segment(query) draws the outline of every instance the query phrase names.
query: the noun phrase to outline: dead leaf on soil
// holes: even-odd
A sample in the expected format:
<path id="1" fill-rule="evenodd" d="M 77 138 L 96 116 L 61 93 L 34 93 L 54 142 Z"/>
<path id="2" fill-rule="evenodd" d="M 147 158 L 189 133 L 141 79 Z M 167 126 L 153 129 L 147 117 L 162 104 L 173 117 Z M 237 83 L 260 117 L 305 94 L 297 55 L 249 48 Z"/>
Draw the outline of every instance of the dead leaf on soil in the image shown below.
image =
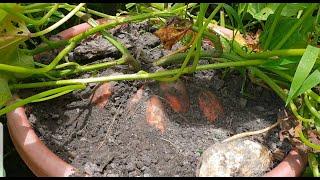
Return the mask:
<path id="1" fill-rule="evenodd" d="M 255 33 L 248 33 L 245 38 L 246 43 L 249 48 L 250 48 L 255 52 L 260 52 L 261 50 L 259 42 L 259 37 L 262 31 L 260 29 Z"/>
<path id="2" fill-rule="evenodd" d="M 320 136 L 319 132 L 318 132 L 314 130 L 308 130 L 308 137 L 311 142 L 315 144 L 320 144 Z"/>
<path id="3" fill-rule="evenodd" d="M 175 17 L 168 21 L 168 22 L 166 26 L 161 28 L 154 33 L 160 40 L 164 46 L 164 48 L 170 50 L 174 44 L 175 44 L 190 31 L 192 24 L 191 22 L 187 20 Z"/>

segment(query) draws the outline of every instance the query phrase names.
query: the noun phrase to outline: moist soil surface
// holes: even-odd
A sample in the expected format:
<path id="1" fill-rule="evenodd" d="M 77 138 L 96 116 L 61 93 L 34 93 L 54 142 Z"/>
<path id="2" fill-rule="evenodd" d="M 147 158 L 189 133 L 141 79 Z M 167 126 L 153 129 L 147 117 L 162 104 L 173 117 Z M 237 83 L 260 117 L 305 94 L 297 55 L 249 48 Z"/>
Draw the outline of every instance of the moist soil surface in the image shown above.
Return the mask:
<path id="1" fill-rule="evenodd" d="M 236 71 L 229 71 L 215 70 L 197 72 L 191 75 L 185 75 L 181 79 L 186 85 L 190 100 L 190 110 L 186 113 L 177 113 L 172 110 L 159 91 L 159 83 L 155 81 L 128 81 L 114 82 L 114 91 L 105 107 L 101 108 L 93 105 L 90 98 L 97 84 L 89 84 L 85 90 L 71 93 L 49 101 L 27 105 L 28 117 L 38 135 L 51 150 L 64 160 L 78 169 L 75 176 L 87 175 L 95 176 L 194 176 L 202 152 L 211 145 L 221 141 L 232 135 L 247 131 L 259 130 L 274 124 L 277 120 L 279 112 L 283 110 L 283 103 L 272 91 L 252 84 L 248 80 L 244 83 L 244 78 Z M 164 50 L 158 38 L 153 35 L 154 29 L 146 22 L 120 26 L 109 31 L 128 48 L 131 53 L 142 65 L 142 69 L 149 72 L 155 72 L 163 68 L 152 66 L 152 62 L 169 53 L 169 50 Z M 93 63 L 113 60 L 118 58 L 122 55 L 100 36 L 96 35 L 84 41 L 69 55 L 69 59 L 77 59 L 84 63 Z M 168 120 L 163 133 L 148 124 L 145 115 L 147 100 L 152 95 L 158 95 L 164 105 Z M 215 122 L 211 123 L 204 117 L 198 105 L 198 96 L 200 92 L 207 89 L 219 98 L 225 111 Z M 280 142 L 278 136 L 279 128 L 275 128 L 267 133 L 247 138 L 264 144 L 272 152 L 281 151 L 285 154 L 291 149 L 288 141 Z M 81 74 L 80 78 L 92 76 L 104 76 L 119 73 L 133 73 L 127 65 L 120 65 L 115 67 L 88 74 Z M 127 107 L 128 100 L 142 85 L 145 91 L 143 97 L 134 110 L 129 111 Z M 30 91 L 21 91 L 21 96 L 30 94 Z M 271 170 L 279 161 L 279 157 L 272 165 Z M 176 49 L 182 44 L 176 44 L 172 50 Z M 209 63 L 205 60 L 200 60 L 202 64 Z"/>

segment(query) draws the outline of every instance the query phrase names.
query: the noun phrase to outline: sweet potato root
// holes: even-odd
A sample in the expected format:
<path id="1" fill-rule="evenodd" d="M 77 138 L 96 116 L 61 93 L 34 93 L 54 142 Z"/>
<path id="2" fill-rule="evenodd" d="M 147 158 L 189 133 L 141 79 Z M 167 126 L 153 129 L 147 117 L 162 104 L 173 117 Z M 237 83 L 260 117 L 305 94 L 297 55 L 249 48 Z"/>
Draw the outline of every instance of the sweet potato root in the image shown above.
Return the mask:
<path id="1" fill-rule="evenodd" d="M 162 104 L 160 100 L 157 96 L 153 95 L 148 101 L 147 103 L 146 114 L 146 118 L 149 125 L 153 126 L 159 130 L 160 130 L 162 134 L 165 130 L 165 124 L 167 120 L 167 116 L 164 109 Z"/>
<path id="2" fill-rule="evenodd" d="M 219 100 L 214 94 L 207 90 L 206 90 L 204 91 L 203 91 L 199 94 L 198 99 L 199 106 L 204 115 L 207 119 L 208 121 L 213 122 L 218 118 L 216 117 L 222 116 L 224 112 L 224 110 Z"/>
<path id="3" fill-rule="evenodd" d="M 180 113 L 185 113 L 189 110 L 190 104 L 190 102 L 188 94 L 185 86 L 183 82 L 184 81 L 179 80 L 175 82 L 161 82 L 160 84 L 160 88 L 164 96 L 164 97 L 174 111 Z"/>
<path id="4" fill-rule="evenodd" d="M 96 105 L 97 106 L 102 109 L 108 102 L 110 96 L 112 95 L 113 91 L 114 83 L 112 82 L 107 82 L 98 86 L 95 91 L 94 91 L 90 97 L 92 103 Z"/>
<path id="5" fill-rule="evenodd" d="M 129 113 L 130 113 L 134 112 L 136 107 L 142 99 L 144 94 L 144 86 L 143 86 L 139 88 L 136 93 L 133 94 L 128 101 L 127 105 L 127 109 Z"/>

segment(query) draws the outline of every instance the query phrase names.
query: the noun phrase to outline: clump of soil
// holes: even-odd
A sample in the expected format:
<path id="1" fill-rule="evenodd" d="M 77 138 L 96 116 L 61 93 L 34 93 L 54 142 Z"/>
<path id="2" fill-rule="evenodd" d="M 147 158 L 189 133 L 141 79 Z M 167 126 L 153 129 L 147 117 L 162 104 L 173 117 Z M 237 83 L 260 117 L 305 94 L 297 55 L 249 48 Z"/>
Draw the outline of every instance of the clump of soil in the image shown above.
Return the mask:
<path id="1" fill-rule="evenodd" d="M 241 94 L 242 79 L 238 73 L 232 72 L 223 78 L 221 70 L 211 70 L 209 71 L 196 72 L 192 75 L 185 75 L 182 79 L 187 88 L 190 99 L 190 111 L 182 114 L 174 112 L 162 97 L 161 99 L 166 108 L 168 120 L 164 134 L 148 125 L 145 115 L 146 107 L 146 100 L 153 95 L 162 96 L 159 90 L 159 83 L 152 81 L 123 81 L 115 83 L 115 89 L 106 106 L 102 109 L 91 104 L 89 98 L 96 84 L 89 84 L 86 90 L 74 93 L 49 101 L 27 105 L 30 109 L 29 118 L 39 136 L 50 149 L 60 157 L 80 170 L 75 175 L 111 176 L 194 176 L 202 152 L 211 145 L 221 141 L 231 135 L 246 131 L 258 130 L 266 127 L 276 122 L 278 113 L 283 105 L 280 99 L 273 93 L 247 82 L 246 89 L 247 97 Z M 143 70 L 153 72 L 162 68 L 151 66 L 152 62 L 171 52 L 163 49 L 158 38 L 152 34 L 153 30 L 146 22 L 134 24 L 126 25 L 110 31 L 119 41 L 123 42 L 136 59 L 141 62 Z M 95 36 L 88 40 L 84 41 L 70 54 L 73 58 L 88 62 L 92 61 L 101 62 L 101 58 L 116 58 L 120 56 L 117 51 L 104 43 L 99 36 Z M 213 123 L 208 122 L 204 117 L 198 106 L 198 94 L 204 90 L 209 90 L 219 98 L 225 110 L 225 116 L 219 118 Z M 280 149 L 286 153 L 290 148 L 289 142 L 279 142 L 278 133 L 277 128 L 266 134 L 248 138 L 268 146 L 272 152 Z M 136 107 L 135 111 L 131 114 L 126 107 L 128 99 L 144 84 L 144 98 Z M 105 70 L 99 71 L 98 76 L 131 72 L 125 64 Z M 81 77 L 87 77 L 91 74 L 85 74 Z M 203 59 L 200 63 L 208 63 Z M 173 47 L 179 48 L 179 44 Z M 273 166 L 277 164 L 275 160 Z"/>

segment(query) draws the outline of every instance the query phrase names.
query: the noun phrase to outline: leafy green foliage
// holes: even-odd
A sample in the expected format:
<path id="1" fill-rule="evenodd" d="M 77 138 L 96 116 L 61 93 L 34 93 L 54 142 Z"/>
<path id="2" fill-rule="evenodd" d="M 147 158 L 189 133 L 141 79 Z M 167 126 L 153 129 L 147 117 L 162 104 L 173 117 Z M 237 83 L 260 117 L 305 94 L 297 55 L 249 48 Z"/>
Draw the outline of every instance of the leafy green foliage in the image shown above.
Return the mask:
<path id="1" fill-rule="evenodd" d="M 274 14 L 275 11 L 280 4 L 281 3 L 240 3 L 238 12 L 239 14 L 243 13 L 247 5 L 247 12 L 252 15 L 253 18 L 261 21 L 262 19 L 263 21 L 267 20 L 270 15 Z M 304 3 L 288 3 L 281 13 L 282 16 L 288 17 L 297 16 L 299 11 L 304 9 L 306 8 L 308 4 Z"/>
<path id="2" fill-rule="evenodd" d="M 281 58 L 275 61 L 270 61 L 265 64 L 262 65 L 262 67 L 271 68 L 271 69 L 280 70 L 288 70 L 292 69 L 293 65 L 297 64 L 298 60 L 297 62 L 296 58 L 291 58 L 283 57 L 285 58 Z"/>
<path id="3" fill-rule="evenodd" d="M 295 73 L 286 102 L 287 105 L 293 98 L 297 96 L 297 93 L 301 87 L 311 71 L 316 61 L 320 54 L 320 49 L 309 45 L 306 49 L 306 50 L 301 59 Z"/>
<path id="4" fill-rule="evenodd" d="M 29 31 L 24 22 L 17 18 L 1 10 L 0 15 L 2 15 L 0 23 L 0 63 L 10 65 L 22 67 L 29 67 L 27 68 L 33 67 L 33 57 L 26 54 L 19 50 L 19 45 L 21 45 L 24 41 L 28 39 Z M 13 80 L 16 78 L 24 78 L 28 76 L 28 75 L 15 74 L 11 73 L 4 72 L 0 72 L 0 107 L 2 107 L 7 100 L 11 98 L 11 94 L 10 90 L 8 86 L 8 81 Z M 10 8 L 20 9 L 18 5 L 11 4 L 6 5 Z"/>
<path id="5" fill-rule="evenodd" d="M 11 92 L 9 88 L 8 83 L 6 79 L 0 77 L 0 110 L 4 105 L 12 96 Z"/>
<path id="6" fill-rule="evenodd" d="M 308 17 L 301 27 L 297 29 L 283 46 L 282 49 L 299 48 L 304 48 L 307 46 L 308 42 L 309 33 L 313 31 L 313 22 L 314 18 L 312 17 Z M 297 18 L 281 17 L 276 27 L 276 31 L 273 35 L 270 43 L 269 48 L 272 49 L 277 46 L 277 45 L 285 35 L 289 32 L 291 28 L 298 20 Z M 260 38 L 260 42 L 263 46 L 267 38 L 268 31 L 263 31 Z M 271 26 L 273 21 L 274 15 L 273 15 L 268 18 L 268 19 L 265 26 L 265 29 L 269 29 Z"/>

